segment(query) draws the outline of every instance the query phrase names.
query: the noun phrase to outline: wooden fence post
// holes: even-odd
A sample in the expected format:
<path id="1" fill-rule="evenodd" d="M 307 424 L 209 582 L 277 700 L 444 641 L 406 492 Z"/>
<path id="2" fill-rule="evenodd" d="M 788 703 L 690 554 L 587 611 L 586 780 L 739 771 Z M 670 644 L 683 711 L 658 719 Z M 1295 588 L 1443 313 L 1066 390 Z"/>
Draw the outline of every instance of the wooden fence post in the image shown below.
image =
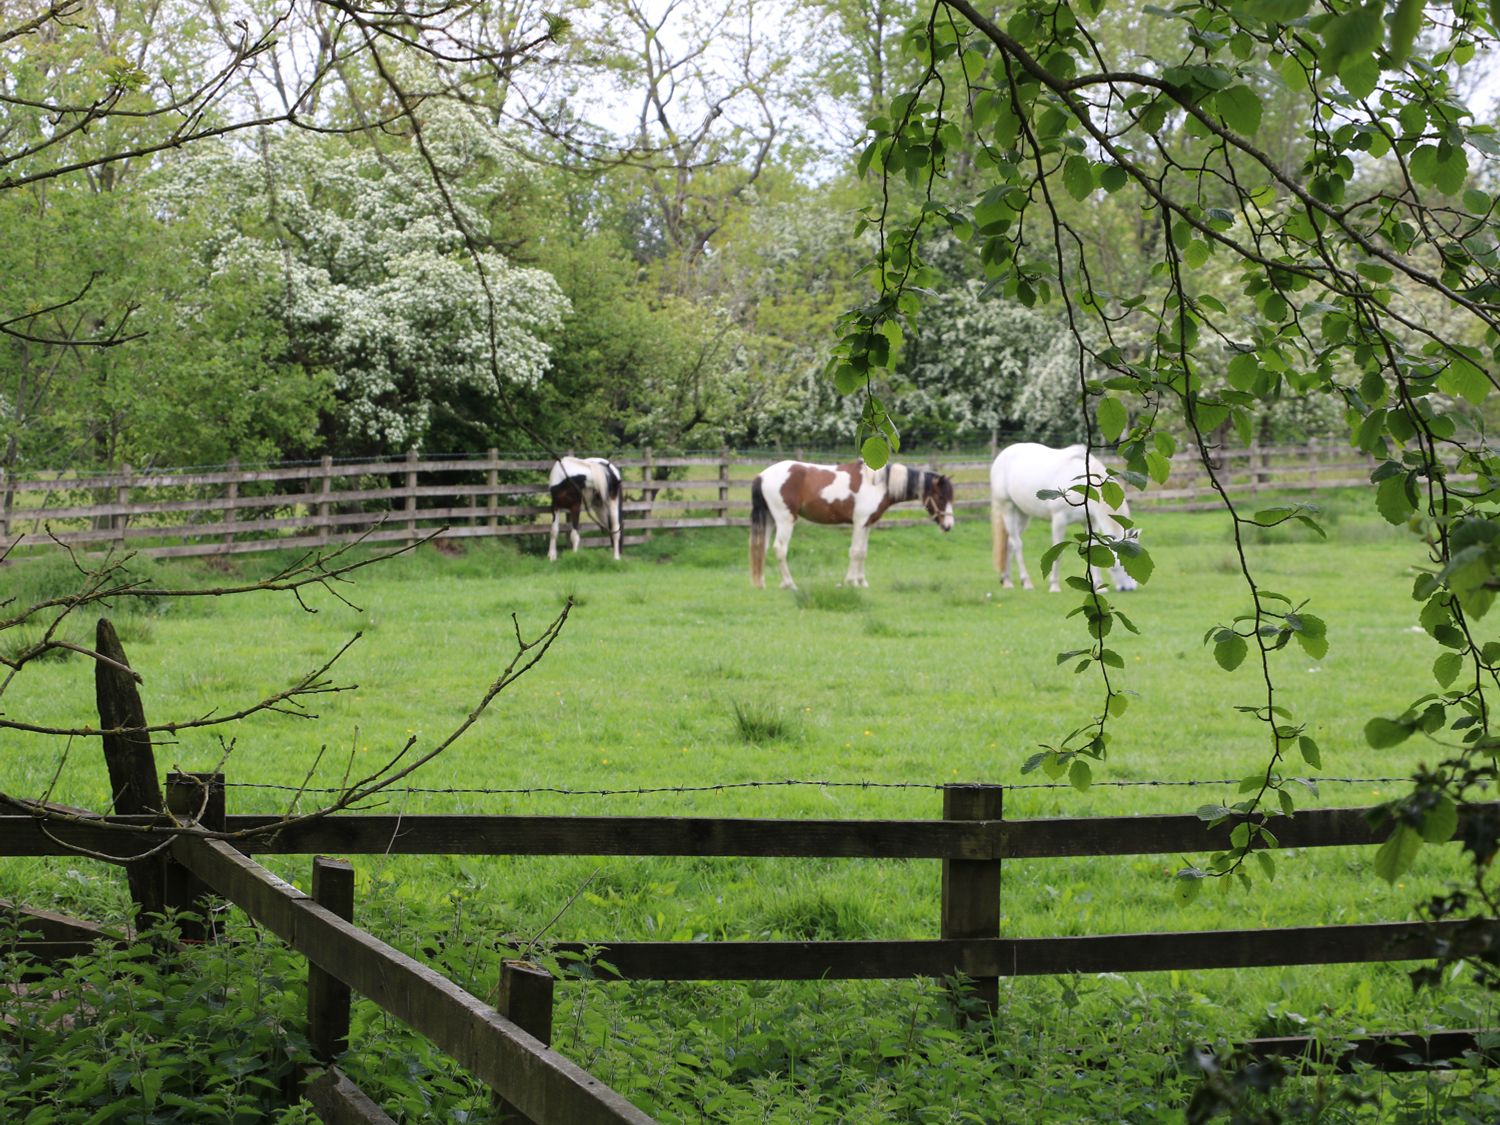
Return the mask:
<path id="1" fill-rule="evenodd" d="M 486 455 L 490 463 L 490 467 L 487 471 L 486 480 L 487 494 L 486 498 L 487 520 L 487 527 L 494 529 L 498 527 L 498 518 L 496 512 L 498 504 L 498 471 L 494 464 L 498 459 L 498 450 L 494 448 L 489 448 Z"/>
<path id="2" fill-rule="evenodd" d="M 727 525 L 729 520 L 729 490 L 730 468 L 730 452 L 727 446 L 721 447 L 718 475 L 719 480 L 718 495 L 719 502 L 718 511 L 719 519 Z"/>
<path id="3" fill-rule="evenodd" d="M 554 981 L 550 972 L 529 962 L 518 960 L 505 960 L 502 964 L 496 1009 L 522 1029 L 550 1047 L 552 1031 Z M 532 1119 L 523 1116 L 504 1099 L 496 1095 L 492 1100 L 498 1111 L 525 1125 L 532 1125 Z"/>
<path id="4" fill-rule="evenodd" d="M 115 498 L 116 508 L 127 509 L 130 503 L 130 486 L 129 482 L 132 472 L 131 466 L 127 463 L 122 463 Z M 125 532 L 129 514 L 125 511 L 118 511 L 112 518 L 112 528 L 114 532 L 114 544 L 117 549 L 123 550 L 125 545 Z"/>
<path id="5" fill-rule="evenodd" d="M 166 787 L 166 806 L 178 821 L 198 824 L 207 829 L 223 831 L 226 818 L 225 793 L 222 772 L 177 772 L 168 772 Z M 211 889 L 171 858 L 169 852 L 163 863 L 163 899 L 165 908 L 189 914 L 177 922 L 183 942 L 197 943 L 218 939 L 211 918 Z"/>
<path id="6" fill-rule="evenodd" d="M 317 534 L 320 543 L 327 543 L 331 537 L 332 456 L 324 454 L 321 459 L 321 478 L 317 511 Z"/>
<path id="7" fill-rule="evenodd" d="M 239 495 L 239 481 L 237 477 L 229 480 L 226 484 L 226 506 L 224 510 L 224 522 L 228 527 L 223 537 L 223 543 L 226 550 L 235 542 L 235 534 L 233 527 L 238 521 L 238 509 L 235 505 Z M 235 458 L 231 458 L 225 467 L 230 474 L 237 474 L 239 470 L 239 461 Z"/>
<path id="8" fill-rule="evenodd" d="M 945 939 L 996 938 L 1000 931 L 1001 860 L 943 859 L 941 895 L 941 937 Z M 954 785 L 943 788 L 943 815 L 945 820 L 1000 820 L 1003 812 L 1003 786 Z M 997 1009 L 999 996 L 998 977 L 973 979 L 973 993 L 992 1013 Z"/>
<path id="9" fill-rule="evenodd" d="M 143 728 L 147 725 L 142 702 L 137 688 L 138 678 L 132 671 L 111 621 L 100 617 L 96 633 L 96 652 L 105 659 L 95 661 L 96 699 L 103 751 L 109 776 L 114 810 L 118 815 L 162 813 L 163 806 L 150 735 L 139 729 L 122 733 L 107 733 L 125 728 Z M 162 865 L 152 859 L 125 866 L 129 889 L 141 923 L 151 914 L 161 915 L 164 908 Z"/>
<path id="10" fill-rule="evenodd" d="M 310 1048 L 315 1057 L 324 1064 L 332 1064 L 348 1047 L 351 989 L 345 984 L 309 960 L 307 991 L 307 1005 Z M 344 921 L 352 921 L 354 905 L 354 871 L 349 861 L 316 856 L 313 863 L 312 899 Z"/>
<path id="11" fill-rule="evenodd" d="M 407 496 L 405 500 L 407 544 L 415 543 L 417 536 L 416 518 L 417 500 L 415 492 L 418 480 L 417 464 L 419 453 L 415 448 L 408 450 L 406 457 L 407 466 L 406 481 Z"/>

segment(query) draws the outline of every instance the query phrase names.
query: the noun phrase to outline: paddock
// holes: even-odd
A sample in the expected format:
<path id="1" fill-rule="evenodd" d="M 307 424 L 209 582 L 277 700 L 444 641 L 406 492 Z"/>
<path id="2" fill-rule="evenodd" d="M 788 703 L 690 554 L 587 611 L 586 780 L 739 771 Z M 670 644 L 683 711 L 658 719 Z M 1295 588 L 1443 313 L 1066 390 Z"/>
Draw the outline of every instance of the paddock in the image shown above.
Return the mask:
<path id="1" fill-rule="evenodd" d="M 1225 675 L 1201 643 L 1204 627 L 1239 611 L 1242 596 L 1224 523 L 1210 515 L 1157 513 L 1149 531 L 1157 571 L 1128 607 L 1143 636 L 1121 640 L 1123 685 L 1141 694 L 1114 727 L 1115 745 L 1097 786 L 1083 793 L 1021 768 L 1032 747 L 1066 732 L 1099 699 L 1099 684 L 1054 660 L 1083 635 L 1051 599 L 1002 592 L 992 576 L 986 521 L 961 519 L 949 537 L 923 526 L 886 533 L 878 546 L 894 580 L 869 592 L 835 588 L 847 563 L 845 536 L 803 536 L 797 546 L 802 595 L 771 606 L 743 583 L 744 531 L 731 528 L 655 537 L 615 565 L 602 551 L 546 560 L 485 543 L 452 557 L 428 548 L 368 572 L 352 610 L 329 601 L 312 617 L 281 601 L 206 604 L 200 612 L 122 617 L 122 632 L 155 717 L 251 696 L 363 628 L 346 676 L 359 690 L 325 700 L 316 726 L 274 715 L 246 730 L 227 772 L 234 815 L 275 814 L 304 778 L 305 760 L 287 749 L 339 740 L 357 723 L 356 761 L 369 762 L 413 733 L 433 738 L 463 713 L 488 671 L 474 654 L 497 652 L 494 623 L 517 611 L 528 629 L 571 598 L 576 607 L 559 646 L 416 791 L 395 794 L 387 814 L 898 820 L 941 819 L 935 785 L 982 781 L 1006 786 L 1004 819 L 1157 815 L 1191 818 L 1199 805 L 1236 800 L 1239 779 L 1264 764 L 1260 733 L 1232 709 L 1252 690 L 1248 668 Z M 534 934 L 572 899 L 550 936 L 562 942 L 761 940 L 906 941 L 932 937 L 943 903 L 941 863 L 762 856 L 412 856 L 385 849 L 354 862 L 374 884 L 408 890 L 368 902 L 365 925 L 451 924 L 445 892 L 461 894 L 469 921 L 490 933 Z M 1350 497 L 1327 496 L 1333 551 L 1291 528 L 1252 541 L 1252 558 L 1283 591 L 1306 596 L 1330 624 L 1331 653 L 1320 663 L 1290 651 L 1279 668 L 1292 703 L 1323 745 L 1323 771 L 1292 762 L 1287 771 L 1332 778 L 1298 801 L 1328 809 L 1372 804 L 1406 789 L 1400 778 L 1423 753 L 1415 744 L 1374 755 L 1362 747 L 1362 719 L 1397 705 L 1388 687 L 1431 666 L 1433 642 L 1406 628 L 1411 544 Z M 1402 888 L 1373 880 L 1369 850 L 1350 845 L 1278 853 L 1276 881 L 1249 895 L 1207 893 L 1187 907 L 1176 904 L 1171 876 L 1180 854 L 1005 859 L 1002 933 L 1007 940 L 1242 929 L 1275 928 L 1404 920 L 1423 889 L 1456 870 L 1452 849 L 1428 849 Z M 1230 1038 L 1255 1038 L 1266 1010 L 1318 1014 L 1327 997 L 1365 997 L 1339 1017 L 1371 1029 L 1404 1030 L 1430 1015 L 1429 1000 L 1412 997 L 1402 963 L 1180 971 L 1126 979 L 1088 977 L 1090 1019 L 1144 989 L 1190 989 Z M 91 706 L 92 688 L 76 660 L 39 668 L 24 706 L 43 719 Z M 867 1022 L 912 996 L 909 985 L 829 982 L 826 994 Z M 0 896 L 27 899 L 38 885 L 64 885 L 77 859 L 7 860 Z M 1018 1017 L 1058 993 L 1056 978 L 1007 980 L 1003 991 Z M 582 1001 L 623 1020 L 630 995 L 559 984 L 559 1011 Z M 737 1009 L 744 985 L 694 984 L 693 1002 L 717 1020 Z M 12 775 L 41 791 L 54 763 L 23 738 Z M 171 759 L 189 770 L 214 767 L 213 746 L 184 737 Z M 277 875 L 305 882 L 305 858 L 262 856 Z M 687 1032 L 651 1025 L 684 1052 L 700 1051 Z M 87 786 L 54 795 L 76 804 L 103 796 Z M 592 1056 L 623 1076 L 633 1054 Z M 801 1004 L 781 985 L 764 1004 Z M 479 975 L 458 981 L 482 993 L 494 985 Z M 310 784 L 337 781 L 331 760 Z M 1030 546 L 1039 555 L 1048 533 L 1036 526 Z M 182 658 L 201 649 L 215 652 L 212 663 Z"/>

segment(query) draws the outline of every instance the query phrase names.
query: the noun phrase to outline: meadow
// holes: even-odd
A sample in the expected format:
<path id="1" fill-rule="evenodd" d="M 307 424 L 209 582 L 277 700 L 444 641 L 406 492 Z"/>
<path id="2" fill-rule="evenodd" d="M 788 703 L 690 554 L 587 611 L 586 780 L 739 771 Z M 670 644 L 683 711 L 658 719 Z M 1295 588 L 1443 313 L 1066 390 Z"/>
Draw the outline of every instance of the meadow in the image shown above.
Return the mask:
<path id="1" fill-rule="evenodd" d="M 226 767 L 231 812 L 279 811 L 303 779 L 321 746 L 313 789 L 389 757 L 411 734 L 427 745 L 458 723 L 514 651 L 513 615 L 529 636 L 572 602 L 568 624 L 546 659 L 498 699 L 467 737 L 388 800 L 380 811 L 856 817 L 937 817 L 943 782 L 1005 783 L 1007 818 L 1181 812 L 1236 799 L 1236 780 L 1266 767 L 1267 738 L 1236 706 L 1260 701 L 1259 669 L 1219 670 L 1202 636 L 1248 606 L 1224 517 L 1142 512 L 1139 521 L 1157 567 L 1149 584 L 1119 600 L 1142 634 L 1115 638 L 1132 704 L 1113 724 L 1111 756 L 1084 793 L 1020 769 L 1028 756 L 1087 720 L 1103 696 L 1096 673 L 1078 676 L 1054 654 L 1086 643 L 1069 595 L 1001 590 L 990 568 L 987 523 L 970 517 L 945 536 L 928 524 L 874 535 L 865 591 L 841 588 L 848 536 L 821 528 L 799 527 L 790 558 L 801 592 L 749 588 L 743 531 L 659 535 L 617 565 L 599 550 L 548 562 L 508 545 L 431 546 L 363 571 L 346 604 L 317 593 L 306 612 L 284 595 L 119 606 L 116 618 L 154 723 L 233 707 L 275 690 L 361 632 L 335 675 L 353 689 L 316 699 L 310 720 L 263 714 L 239 726 Z M 663 1120 L 1159 1120 L 1182 1116 L 1197 1073 L 1179 1062 L 1185 1043 L 1318 1028 L 1328 1033 L 1497 1024 L 1495 1005 L 1456 980 L 1444 992 L 1413 994 L 1402 964 L 1002 981 L 1002 1012 L 989 1034 L 959 1029 L 934 983 L 908 982 L 801 985 L 564 985 L 557 1044 Z M 428 957 L 484 996 L 493 989 L 498 951 L 534 940 L 936 937 L 939 872 L 937 863 L 815 860 L 389 857 L 360 860 L 361 924 Z M 1362 510 L 1357 497 L 1330 497 L 1327 540 L 1276 528 L 1248 544 L 1257 577 L 1328 621 L 1329 653 L 1317 662 L 1293 646 L 1274 659 L 1280 693 L 1322 746 L 1322 770 L 1292 761 L 1302 807 L 1370 805 L 1404 790 L 1399 780 L 1429 751 L 1417 741 L 1375 753 L 1360 734 L 1371 715 L 1398 713 L 1420 691 L 1439 648 L 1414 625 L 1409 583 L 1421 544 Z M 1428 849 L 1411 875 L 1392 887 L 1373 876 L 1373 849 L 1326 849 L 1279 855 L 1275 881 L 1211 889 L 1186 907 L 1176 904 L 1171 875 L 1189 856 L 1006 863 L 1002 930 L 1016 936 L 1399 920 L 1458 871 L 1454 849 Z M 123 907 L 123 880 L 82 860 L 5 860 L 0 895 L 96 916 Z M 1347 1079 L 1373 1102 L 1329 1105 L 1327 1119 L 1437 1120 L 1476 1089 L 1461 1079 Z M 37 722 L 88 722 L 94 699 L 89 666 L 74 658 L 27 670 L 7 697 L 7 714 Z M 39 794 L 57 770 L 57 744 L 12 737 L 4 765 L 6 790 Z M 54 799 L 102 802 L 105 774 L 91 747 L 75 745 Z M 226 749 L 202 730 L 157 750 L 162 768 L 214 769 Z M 203 565 L 145 565 L 152 578 L 212 585 L 269 571 L 272 559 L 246 557 L 231 576 Z M 61 567 L 35 562 L 5 572 L 23 599 L 64 578 Z M 377 1052 L 349 1064 L 373 1087 L 402 1091 Z M 485 1100 L 454 1078 L 453 1104 L 482 1117 Z M 1033 526 L 1027 542 L 1034 575 L 1047 532 Z M 305 860 L 271 864 L 304 883 Z M 858 784 L 748 786 L 786 779 Z M 408 1071 L 437 1065 L 418 1049 Z M 1112 1065 L 1082 1066 L 1092 1050 Z"/>

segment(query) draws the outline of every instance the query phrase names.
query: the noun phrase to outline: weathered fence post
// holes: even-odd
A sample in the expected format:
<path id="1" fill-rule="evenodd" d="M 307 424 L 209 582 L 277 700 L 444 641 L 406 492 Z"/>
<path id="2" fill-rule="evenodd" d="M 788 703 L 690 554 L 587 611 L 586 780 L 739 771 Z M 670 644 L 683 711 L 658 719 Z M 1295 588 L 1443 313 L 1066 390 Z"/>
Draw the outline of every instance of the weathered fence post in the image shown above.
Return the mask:
<path id="1" fill-rule="evenodd" d="M 103 748 L 116 815 L 161 814 L 163 806 L 150 736 L 144 730 L 147 724 L 137 685 L 139 677 L 132 671 L 111 621 L 100 617 L 96 633 L 96 652 L 103 658 L 95 662 L 96 698 Z M 164 907 L 162 864 L 153 860 L 126 865 L 127 882 L 141 922 L 150 914 L 162 914 Z"/>
<path id="2" fill-rule="evenodd" d="M 332 1064 L 348 1047 L 351 989 L 344 983 L 309 961 L 307 991 L 309 1045 L 314 1056 L 324 1064 Z M 313 861 L 312 899 L 344 921 L 352 921 L 354 904 L 354 871 L 348 861 L 318 856 Z"/>
<path id="3" fill-rule="evenodd" d="M 1000 930 L 1001 860 L 943 859 L 941 897 L 941 937 L 945 939 L 996 938 Z M 1003 786 L 954 785 L 943 788 L 943 815 L 945 820 L 1000 820 L 1003 812 Z M 973 979 L 974 994 L 992 1012 L 997 1008 L 999 995 L 998 977 Z"/>
<path id="4" fill-rule="evenodd" d="M 408 450 L 406 457 L 407 464 L 405 509 L 407 516 L 406 523 L 407 545 L 415 543 L 417 536 L 416 516 L 417 504 L 416 492 L 418 480 L 417 464 L 418 460 L 418 452 L 415 448 Z"/>
<path id="5" fill-rule="evenodd" d="M 531 963 L 519 960 L 505 960 L 502 965 L 496 1010 L 546 1045 L 550 1046 L 552 1029 L 554 980 L 550 972 Z M 532 1119 L 523 1116 L 506 1100 L 495 1095 L 492 1102 L 500 1112 L 525 1125 L 530 1125 Z"/>
<path id="6" fill-rule="evenodd" d="M 226 820 L 225 793 L 222 772 L 182 772 L 168 772 L 166 786 L 166 806 L 178 822 L 194 822 L 207 829 L 223 831 Z M 187 913 L 177 923 L 183 942 L 199 943 L 217 938 L 211 919 L 211 888 L 172 859 L 169 853 L 163 864 L 163 901 L 166 909 Z"/>
<path id="7" fill-rule="evenodd" d="M 324 454 L 321 459 L 321 475 L 317 513 L 317 534 L 320 543 L 327 543 L 331 537 L 332 456 Z"/>
<path id="8" fill-rule="evenodd" d="M 128 521 L 128 510 L 130 502 L 130 478 L 132 474 L 131 466 L 127 463 L 121 463 L 120 477 L 116 487 L 115 504 L 117 510 L 112 519 L 112 528 L 115 547 L 120 550 L 124 549 L 126 528 Z"/>
<path id="9" fill-rule="evenodd" d="M 720 520 L 727 524 L 729 520 L 729 490 L 730 468 L 730 451 L 727 445 L 721 447 L 718 474 L 719 483 L 718 490 L 718 515 Z"/>
<path id="10" fill-rule="evenodd" d="M 486 455 L 490 465 L 487 471 L 486 480 L 487 493 L 486 502 L 486 508 L 488 513 L 487 524 L 489 528 L 494 529 L 498 527 L 498 518 L 496 512 L 498 505 L 498 469 L 494 466 L 498 459 L 498 448 L 489 448 Z"/>
<path id="11" fill-rule="evenodd" d="M 654 454 L 652 447 L 647 446 L 643 449 L 642 482 L 642 501 L 647 505 L 642 514 L 642 519 L 650 520 L 654 514 L 654 506 L 657 490 L 654 486 L 655 475 Z"/>
<path id="12" fill-rule="evenodd" d="M 239 494 L 239 481 L 236 474 L 226 482 L 226 505 L 223 511 L 223 520 L 227 529 L 222 537 L 226 552 L 235 541 L 234 525 L 238 522 L 238 509 L 236 504 Z M 238 474 L 240 464 L 236 458 L 231 458 L 226 465 L 227 473 Z"/>

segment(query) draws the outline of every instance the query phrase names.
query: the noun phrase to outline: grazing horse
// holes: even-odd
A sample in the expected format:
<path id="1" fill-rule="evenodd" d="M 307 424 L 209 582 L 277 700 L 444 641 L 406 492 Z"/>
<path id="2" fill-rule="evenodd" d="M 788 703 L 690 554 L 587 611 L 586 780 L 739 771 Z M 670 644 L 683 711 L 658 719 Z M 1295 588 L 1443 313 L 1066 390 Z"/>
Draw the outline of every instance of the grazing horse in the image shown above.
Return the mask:
<path id="1" fill-rule="evenodd" d="M 1129 505 L 1123 499 L 1118 510 L 1069 490 L 1072 485 L 1086 481 L 1091 468 L 1096 485 L 1103 476 L 1103 466 L 1096 456 L 1086 463 L 1087 446 L 1079 444 L 1056 450 L 1036 443 L 1016 443 L 1001 450 L 990 468 L 994 564 L 1005 588 L 1013 587 L 1007 558 L 1013 540 L 1015 560 L 1024 589 L 1033 589 L 1022 555 L 1022 536 L 1031 517 L 1045 517 L 1051 520 L 1053 544 L 1062 542 L 1069 524 L 1084 521 L 1086 512 L 1094 532 L 1114 538 L 1135 538 L 1135 530 L 1126 531 L 1115 519 L 1116 515 L 1129 519 Z M 1134 590 L 1137 584 L 1117 561 L 1110 569 L 1115 590 Z M 1054 561 L 1050 575 L 1050 591 L 1059 592 L 1058 561 Z M 1063 494 L 1045 500 L 1036 494 L 1049 489 Z M 1092 566 L 1089 577 L 1097 584 Z"/>
<path id="2" fill-rule="evenodd" d="M 763 589 L 768 525 L 774 520 L 776 553 L 784 588 L 796 588 L 787 564 L 787 553 L 795 522 L 800 516 L 821 524 L 853 524 L 853 534 L 846 585 L 868 586 L 864 570 L 870 529 L 892 504 L 919 499 L 944 533 L 953 527 L 953 485 L 946 476 L 897 464 L 873 472 L 860 460 L 836 466 L 782 460 L 766 469 L 753 481 L 749 556 L 752 586 Z"/>
<path id="3" fill-rule="evenodd" d="M 568 514 L 571 549 L 576 552 L 580 541 L 579 526 L 580 512 L 584 507 L 610 538 L 615 561 L 621 559 L 622 515 L 622 480 L 618 469 L 604 457 L 578 458 L 566 456 L 553 464 L 549 476 L 552 521 L 548 553 L 549 560 L 556 561 L 560 515 L 564 510 Z"/>

